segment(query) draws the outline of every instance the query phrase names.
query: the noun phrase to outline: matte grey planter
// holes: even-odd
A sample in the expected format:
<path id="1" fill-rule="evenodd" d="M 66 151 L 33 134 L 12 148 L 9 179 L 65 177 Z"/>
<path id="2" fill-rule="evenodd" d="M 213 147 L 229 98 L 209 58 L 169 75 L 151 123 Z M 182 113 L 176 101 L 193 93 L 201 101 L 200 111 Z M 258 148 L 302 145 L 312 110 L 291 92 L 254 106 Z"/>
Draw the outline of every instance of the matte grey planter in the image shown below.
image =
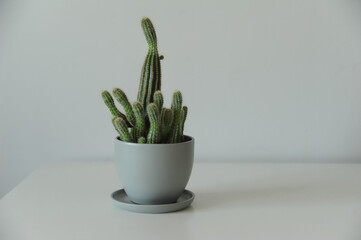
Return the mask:
<path id="1" fill-rule="evenodd" d="M 189 136 L 185 136 L 185 141 L 180 143 L 172 144 L 141 144 L 124 142 L 116 138 L 115 141 L 115 162 L 119 177 L 124 189 L 131 201 L 140 204 L 164 204 L 176 202 L 177 198 L 181 196 L 187 184 L 190 177 L 193 165 L 194 153 L 194 139 Z"/>

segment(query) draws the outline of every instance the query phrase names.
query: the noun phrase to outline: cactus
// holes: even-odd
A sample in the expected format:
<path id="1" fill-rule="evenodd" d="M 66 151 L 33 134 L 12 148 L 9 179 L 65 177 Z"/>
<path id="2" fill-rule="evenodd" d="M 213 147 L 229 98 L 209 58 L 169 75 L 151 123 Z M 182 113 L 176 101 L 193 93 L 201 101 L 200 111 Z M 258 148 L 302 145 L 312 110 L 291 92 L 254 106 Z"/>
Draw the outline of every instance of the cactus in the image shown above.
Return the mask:
<path id="1" fill-rule="evenodd" d="M 183 136 L 185 121 L 187 117 L 188 109 L 188 107 L 187 106 L 183 106 L 181 113 L 181 124 L 180 135 Z"/>
<path id="2" fill-rule="evenodd" d="M 187 116 L 188 108 L 185 106 L 182 107 L 182 95 L 180 91 L 174 92 L 171 107 L 171 109 L 163 107 L 164 101 L 161 90 L 161 77 L 160 60 L 164 58 L 158 54 L 156 34 L 152 22 L 147 18 L 143 18 L 141 23 L 148 45 L 148 52 L 144 62 L 141 74 L 139 90 L 138 91 L 137 101 L 131 105 L 126 95 L 120 88 L 113 88 L 113 95 L 122 106 L 126 114 L 124 114 L 118 110 L 111 95 L 108 91 L 102 91 L 102 97 L 104 102 L 114 117 L 112 118 L 112 122 L 122 141 L 129 142 L 133 142 L 141 144 L 170 143 L 177 143 L 183 141 L 183 134 L 185 121 Z"/>
<path id="3" fill-rule="evenodd" d="M 181 132 L 180 134 L 181 126 L 181 118 L 182 100 L 182 96 L 180 91 L 176 91 L 173 95 L 173 99 L 171 108 L 172 108 L 174 116 L 172 127 L 168 138 L 168 142 L 171 143 L 176 143 L 180 142 Z"/>
<path id="4" fill-rule="evenodd" d="M 146 142 L 146 138 L 145 137 L 141 137 L 138 139 L 138 143 L 143 144 L 147 143 Z"/>
<path id="5" fill-rule="evenodd" d="M 138 139 L 145 136 L 146 127 L 145 124 L 145 116 L 143 108 L 140 102 L 134 102 L 133 105 L 133 109 L 136 120 L 136 127 L 135 125 L 136 131 L 136 139 Z"/>
<path id="6" fill-rule="evenodd" d="M 159 56 L 158 52 L 157 43 L 157 39 L 156 35 L 155 30 L 152 23 L 149 18 L 143 18 L 141 22 L 142 28 L 144 32 L 148 45 L 148 52 L 144 62 L 141 74 L 137 100 L 142 104 L 144 108 L 150 103 L 153 102 L 153 96 L 156 91 L 161 89 L 161 69 L 160 60 L 163 59 L 163 56 Z"/>
<path id="7" fill-rule="evenodd" d="M 118 117 L 117 116 L 113 123 L 117 131 L 119 132 L 121 140 L 127 142 L 132 142 L 132 137 L 128 130 L 128 127 L 126 123 L 122 118 Z"/>
<path id="8" fill-rule="evenodd" d="M 172 125 L 173 119 L 173 111 L 170 109 L 164 108 L 162 109 L 161 118 L 161 137 L 163 140 L 167 140 L 167 137 L 170 129 Z"/>
<path id="9" fill-rule="evenodd" d="M 163 101 L 164 103 L 162 92 L 161 94 L 161 90 L 160 92 L 159 90 L 155 92 L 154 95 L 154 102 L 157 106 L 159 111 L 163 109 Z"/>
<path id="10" fill-rule="evenodd" d="M 119 111 L 115 105 L 114 101 L 112 97 L 108 91 L 104 90 L 102 93 L 102 97 L 104 102 L 109 109 L 113 116 L 115 117 L 119 117 L 126 121 L 127 125 L 129 125 L 129 123 L 125 115 Z"/>
<path id="11" fill-rule="evenodd" d="M 119 103 L 123 106 L 124 110 L 126 113 L 126 117 L 129 123 L 134 127 L 136 124 L 136 120 L 133 112 L 132 107 L 128 100 L 126 95 L 122 90 L 118 88 L 114 88 L 113 90 L 113 94 Z"/>
<path id="12" fill-rule="evenodd" d="M 152 144 L 157 143 L 159 143 L 161 139 L 160 138 L 160 126 L 159 122 L 160 116 L 158 108 L 156 104 L 152 103 L 150 103 L 147 108 L 150 123 L 150 127 L 148 135 L 147 142 Z"/>
<path id="13" fill-rule="evenodd" d="M 132 127 L 129 129 L 131 137 L 133 140 L 132 142 L 136 142 L 137 136 L 136 137 L 136 132 L 134 127 Z"/>
<path id="14" fill-rule="evenodd" d="M 120 137 L 121 133 L 118 129 L 115 124 L 115 120 L 119 117 L 115 117 L 115 115 L 112 119 L 112 123 L 115 129 L 119 134 Z"/>

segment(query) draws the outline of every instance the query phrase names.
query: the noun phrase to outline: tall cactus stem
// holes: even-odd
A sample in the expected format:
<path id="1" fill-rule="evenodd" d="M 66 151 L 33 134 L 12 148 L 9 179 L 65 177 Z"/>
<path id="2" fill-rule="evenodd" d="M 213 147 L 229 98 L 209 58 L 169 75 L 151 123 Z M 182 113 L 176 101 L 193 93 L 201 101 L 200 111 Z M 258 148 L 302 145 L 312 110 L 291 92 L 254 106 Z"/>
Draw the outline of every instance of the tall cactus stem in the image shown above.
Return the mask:
<path id="1" fill-rule="evenodd" d="M 113 122 L 116 129 L 120 134 L 120 137 L 122 141 L 127 142 L 132 142 L 132 137 L 128 130 L 128 127 L 125 121 L 121 118 L 117 117 Z"/>
<path id="2" fill-rule="evenodd" d="M 173 95 L 173 99 L 171 108 L 172 108 L 174 116 L 172 127 L 168 138 L 168 142 L 171 143 L 177 143 L 181 141 L 181 131 L 180 133 L 181 127 L 181 118 L 182 100 L 182 96 L 180 91 L 175 91 Z"/>
<path id="3" fill-rule="evenodd" d="M 153 25 L 149 18 L 143 18 L 141 22 L 142 28 L 146 38 L 148 45 L 148 52 L 145 59 L 142 69 L 140 80 L 140 82 L 137 99 L 143 106 L 144 109 L 149 103 L 153 102 L 153 98 L 154 92 L 161 89 L 161 69 L 160 60 L 164 58 L 159 56 L 157 46 L 157 39 L 155 30 Z"/>
<path id="4" fill-rule="evenodd" d="M 134 102 L 133 105 L 133 110 L 136 120 L 136 127 L 135 125 L 136 133 L 136 139 L 139 139 L 140 137 L 144 137 L 146 133 L 145 118 L 145 116 L 143 108 L 140 102 Z"/>
<path id="5" fill-rule="evenodd" d="M 114 88 L 113 90 L 113 94 L 117 100 L 123 107 L 126 114 L 126 117 L 129 122 L 133 127 L 136 125 L 136 121 L 134 113 L 131 105 L 128 100 L 126 95 L 122 90 L 118 88 Z"/>
<path id="6" fill-rule="evenodd" d="M 150 104 L 149 104 L 147 108 L 149 120 L 150 122 L 150 127 L 147 139 L 147 142 L 151 144 L 159 143 L 160 141 L 160 135 L 159 116 L 159 111 L 156 105 L 157 104 L 152 103 Z"/>

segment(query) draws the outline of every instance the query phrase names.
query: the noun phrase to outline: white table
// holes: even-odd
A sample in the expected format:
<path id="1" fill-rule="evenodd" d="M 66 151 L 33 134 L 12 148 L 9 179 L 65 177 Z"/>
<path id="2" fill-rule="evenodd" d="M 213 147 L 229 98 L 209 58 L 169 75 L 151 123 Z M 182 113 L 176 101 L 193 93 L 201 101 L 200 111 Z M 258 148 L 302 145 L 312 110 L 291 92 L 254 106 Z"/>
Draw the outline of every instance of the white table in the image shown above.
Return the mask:
<path id="1" fill-rule="evenodd" d="M 226 163 L 196 163 L 187 188 L 196 194 L 195 200 L 190 208 L 179 212 L 164 214 L 143 214 L 128 212 L 114 206 L 110 198 L 110 194 L 121 187 L 116 174 L 114 164 L 108 161 L 98 162 L 78 162 L 50 163 L 39 169 L 3 198 L 0 202 L 0 240 L 57 240 L 84 239 L 88 240 L 119 239 L 130 240 L 155 239 L 159 240 L 188 239 L 238 239 L 265 240 L 298 239 L 337 240 L 361 239 L 361 165 L 353 164 L 248 164 Z"/>

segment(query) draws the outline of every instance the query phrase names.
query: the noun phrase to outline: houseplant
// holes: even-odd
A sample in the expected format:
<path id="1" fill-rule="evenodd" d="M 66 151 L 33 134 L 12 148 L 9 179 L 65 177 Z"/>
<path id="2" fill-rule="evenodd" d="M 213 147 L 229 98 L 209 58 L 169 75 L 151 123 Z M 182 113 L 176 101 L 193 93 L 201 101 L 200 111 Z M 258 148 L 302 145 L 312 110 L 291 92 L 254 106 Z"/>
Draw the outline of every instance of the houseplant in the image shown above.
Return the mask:
<path id="1" fill-rule="evenodd" d="M 140 84 L 137 99 L 132 105 L 125 94 L 120 88 L 114 88 L 112 92 L 114 97 L 124 109 L 124 113 L 118 110 L 111 94 L 105 89 L 102 93 L 102 98 L 113 116 L 112 123 L 118 134 L 115 140 L 115 161 L 119 177 L 126 193 L 132 202 L 145 205 L 164 204 L 176 203 L 178 199 L 184 192 L 192 170 L 194 151 L 194 139 L 183 134 L 188 108 L 182 105 L 182 95 L 180 91 L 174 91 L 171 108 L 163 107 L 163 96 L 161 92 L 161 71 L 160 60 L 164 59 L 158 53 L 156 32 L 150 19 L 145 17 L 141 23 L 149 48 L 141 71 Z"/>

